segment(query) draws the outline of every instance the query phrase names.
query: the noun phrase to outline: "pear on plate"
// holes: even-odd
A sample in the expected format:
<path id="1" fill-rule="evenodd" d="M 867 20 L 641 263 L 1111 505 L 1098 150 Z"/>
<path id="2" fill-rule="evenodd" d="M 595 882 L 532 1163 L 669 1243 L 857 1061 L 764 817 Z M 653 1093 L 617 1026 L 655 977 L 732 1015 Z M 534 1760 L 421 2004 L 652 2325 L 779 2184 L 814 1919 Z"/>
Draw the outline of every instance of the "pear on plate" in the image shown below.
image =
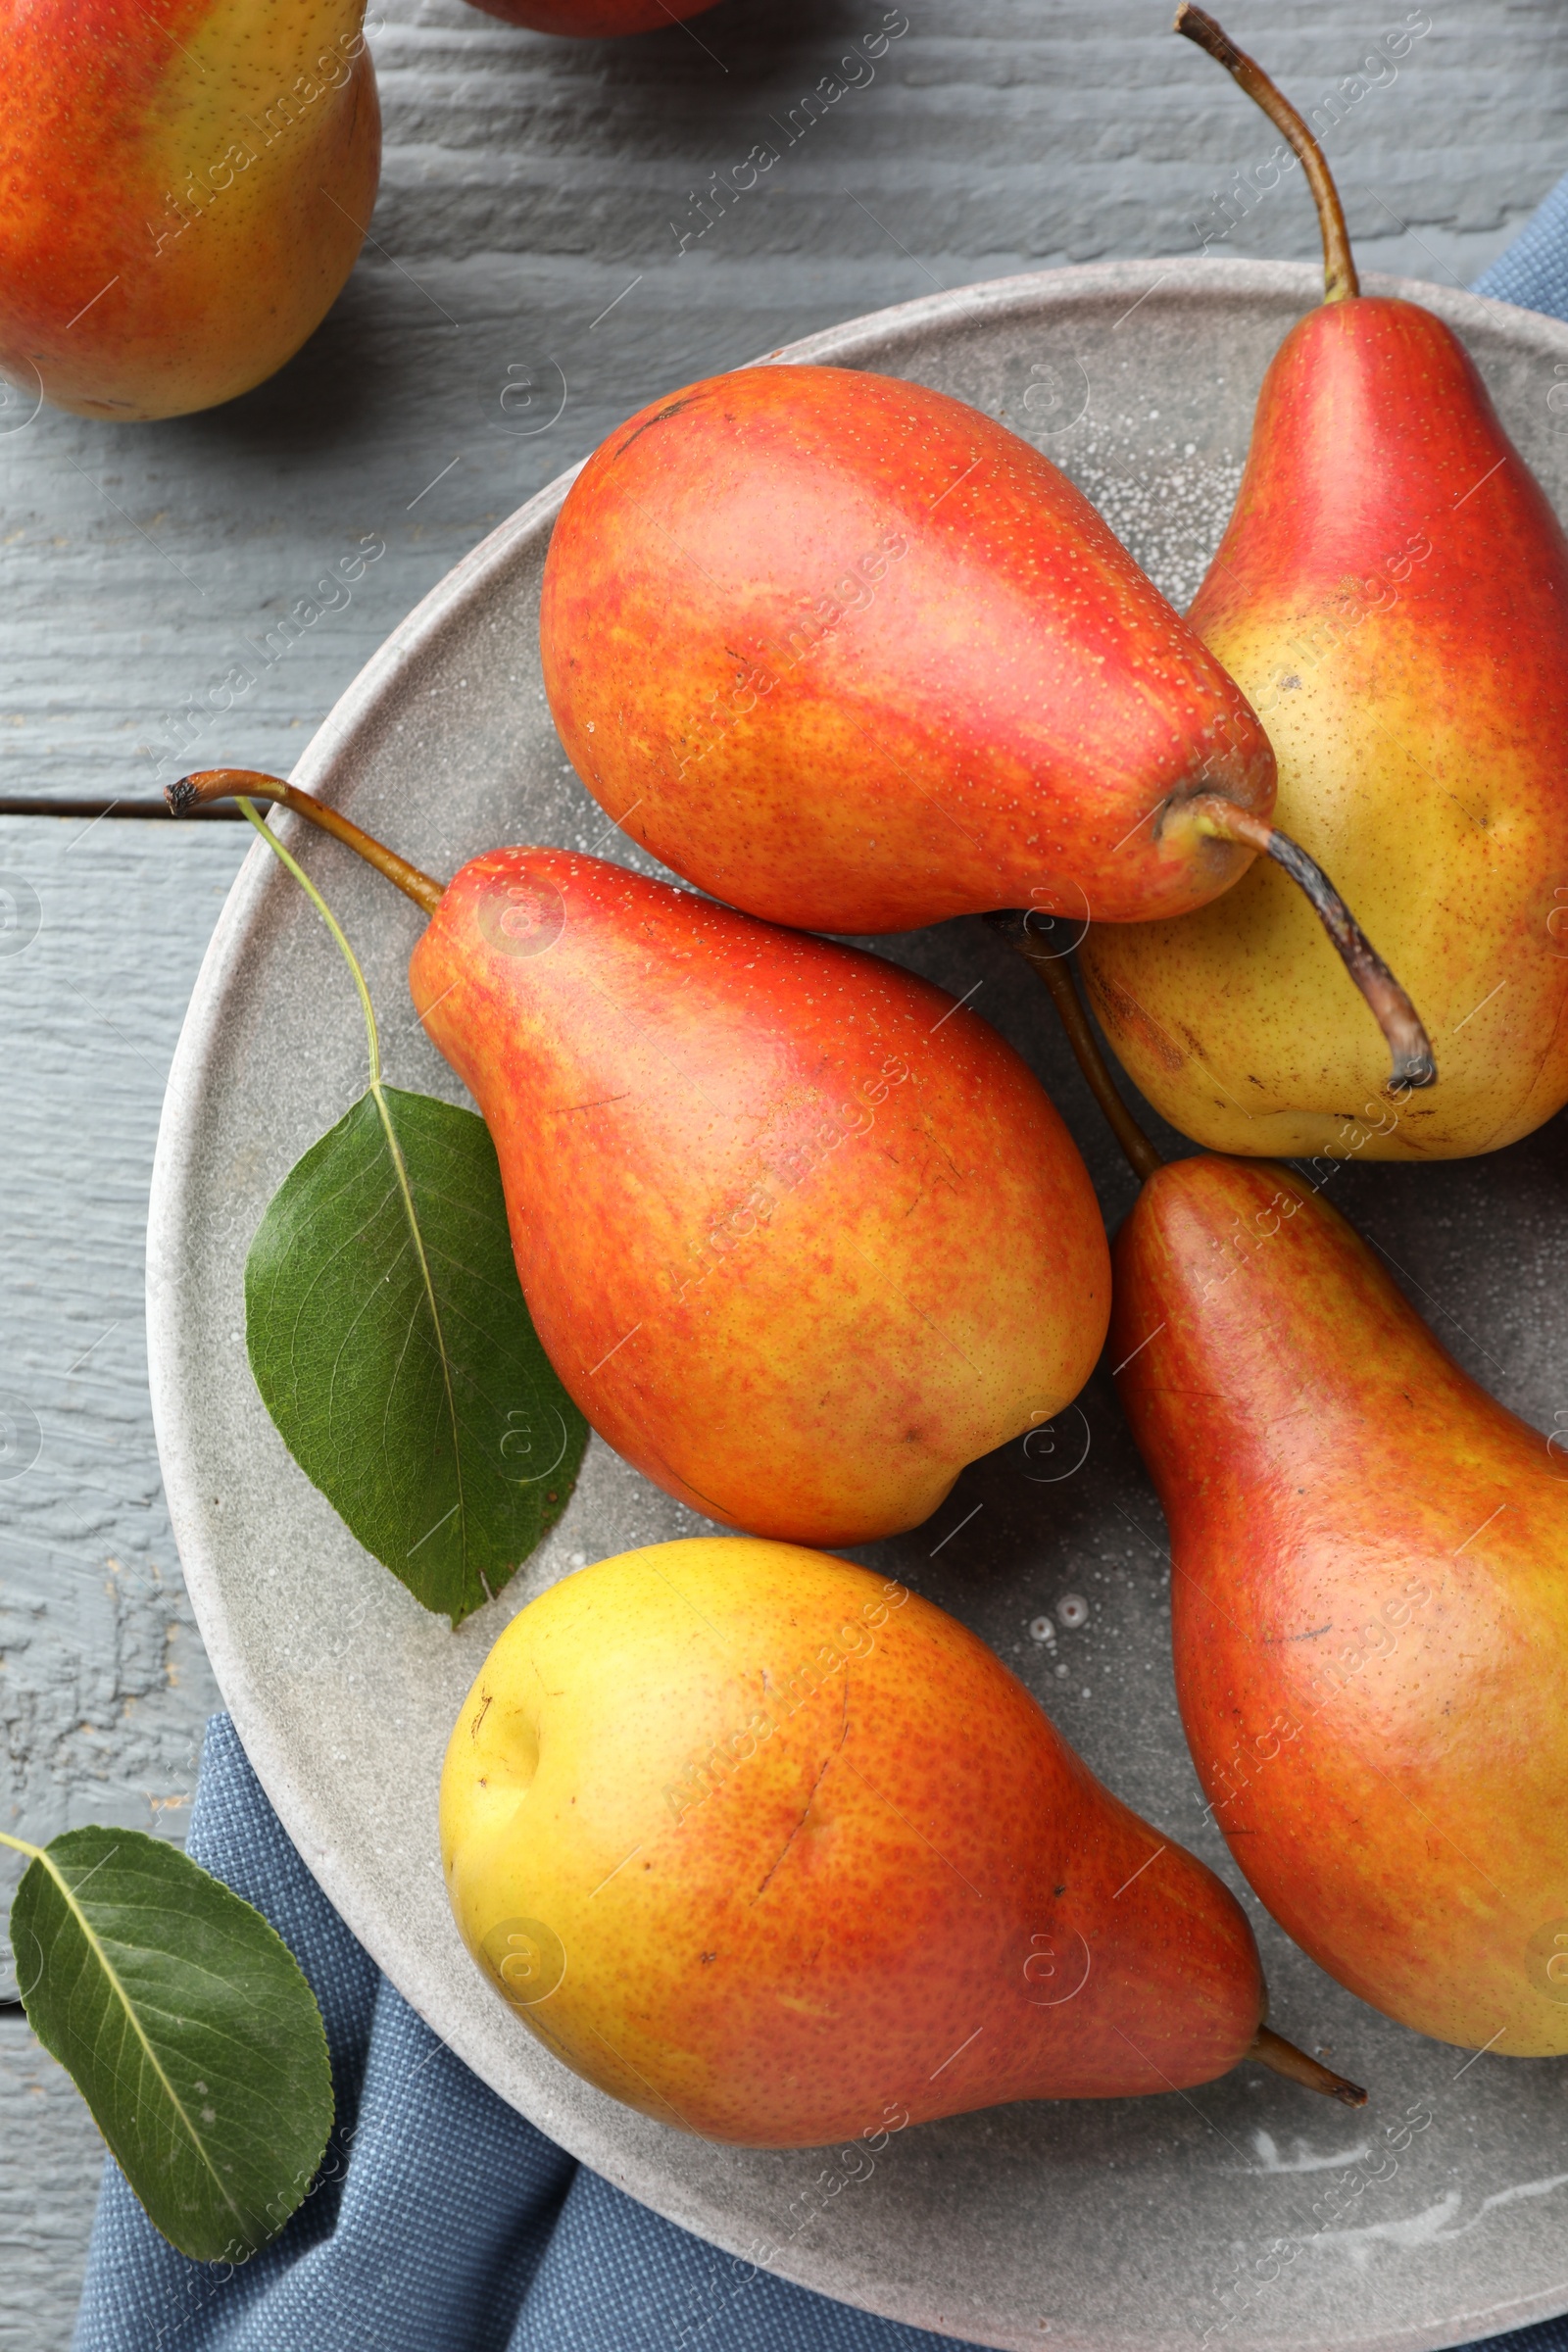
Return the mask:
<path id="1" fill-rule="evenodd" d="M 542 592 L 539 643 L 552 713 L 582 782 L 629 834 L 688 880 L 753 914 L 812 930 L 861 934 L 915 928 L 961 913 L 1028 906 L 1077 922 L 1092 912 L 1122 920 L 1184 912 L 1231 886 L 1265 840 L 1274 794 L 1274 755 L 1243 696 L 1070 481 L 1029 444 L 969 405 L 916 383 L 840 367 L 762 366 L 703 380 L 654 403 L 611 433 L 574 481 L 553 532 Z M 1214 828 L 1250 817 L 1258 838 Z"/>
<path id="2" fill-rule="evenodd" d="M 935 986 L 876 956 L 758 922 L 682 890 L 566 851 L 507 849 L 468 861 L 449 887 L 410 962 L 410 986 L 427 1031 L 477 1101 L 497 1148 L 520 1280 L 541 1343 L 592 1426 L 657 1484 L 720 1523 L 807 1542 L 860 1543 L 924 1521 L 968 1462 L 1053 1416 L 1090 1377 L 1109 1315 L 1108 1254 L 1101 1212 L 1078 1150 L 1034 1074 L 986 1022 Z"/>
<path id="3" fill-rule="evenodd" d="M 268 775 L 216 769 L 170 788 L 175 811 L 230 793 L 278 801 L 346 841 L 429 914 L 410 960 L 410 990 L 426 1030 L 476 1100 L 496 1147 L 518 1276 L 541 1344 L 589 1423 L 647 1477 L 719 1522 L 793 1541 L 858 1543 L 920 1524 L 970 1461 L 1054 1417 L 1094 1370 L 1109 1313 L 1109 1254 L 1094 1186 L 1065 1125 L 1029 1068 L 986 1022 L 939 988 L 880 956 L 766 924 L 594 858 L 551 848 L 505 848 L 471 858 L 449 885 L 422 874 L 331 808 Z"/>
<path id="4" fill-rule="evenodd" d="M 1491 1152 L 1533 1131 L 1568 1098 L 1568 540 L 1453 331 L 1417 303 L 1360 294 L 1338 199 L 1321 153 L 1295 110 L 1200 10 L 1183 7 L 1177 25 L 1228 66 L 1301 153 L 1318 199 L 1325 240 L 1327 299 L 1289 333 L 1263 380 L 1238 503 L 1188 619 L 1258 710 L 1278 758 L 1277 824 L 1332 873 L 1427 1020 L 1442 1077 L 1422 1094 L 1396 1088 L 1388 1117 L 1380 1052 L 1311 914 L 1276 864 L 1259 858 L 1225 895 L 1178 921 L 1094 924 L 1081 959 L 1094 1009 L 1129 1075 L 1167 1121 L 1209 1148 L 1248 1154 L 1445 1157 Z"/>
<path id="5" fill-rule="evenodd" d="M 1017 2099 L 1124 2096 L 1189 2088 L 1223 2074 L 1249 2053 L 1353 2104 L 1365 2096 L 1262 2028 L 1265 1994 L 1253 1936 L 1238 1902 L 1206 1867 L 1124 1806 L 1066 1745 L 1031 1695 L 973 1634 L 895 1581 L 813 1550 L 752 1540 L 709 1538 L 630 1551 L 571 1575 L 523 1607 L 495 1644 L 455 1724 L 441 1782 L 441 1842 L 449 1893 L 461 1934 L 495 1990 L 563 2062 L 613 2096 L 668 2125 L 720 2141 L 782 2147 L 877 2138 L 906 2125 Z"/>
<path id="6" fill-rule="evenodd" d="M 1497 1403 L 1454 1363 L 1350 1227 L 1295 1172 L 1278 1165 L 1198 1155 L 1152 1173 L 1116 1242 L 1112 1345 L 1120 1396 L 1170 1524 L 1175 1672 L 1184 1727 L 1208 1801 L 1239 1866 L 1279 1924 L 1329 1973 L 1374 2006 L 1435 2039 L 1508 2055 L 1568 2054 L 1568 1464 L 1552 1442 Z"/>

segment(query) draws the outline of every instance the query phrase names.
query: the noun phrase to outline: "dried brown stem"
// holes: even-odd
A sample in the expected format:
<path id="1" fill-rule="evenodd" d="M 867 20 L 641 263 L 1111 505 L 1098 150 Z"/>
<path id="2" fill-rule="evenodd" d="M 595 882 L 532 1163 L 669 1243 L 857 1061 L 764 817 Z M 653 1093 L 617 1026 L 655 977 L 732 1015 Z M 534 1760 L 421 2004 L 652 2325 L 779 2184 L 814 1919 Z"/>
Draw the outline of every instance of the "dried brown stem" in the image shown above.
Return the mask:
<path id="1" fill-rule="evenodd" d="M 1245 2055 L 1286 2078 L 1354 2109 L 1367 2105 L 1368 2091 L 1337 2074 L 1264 2025 Z"/>
<path id="2" fill-rule="evenodd" d="M 1340 197 L 1322 149 L 1303 119 L 1254 60 L 1235 47 L 1216 21 L 1188 0 L 1176 12 L 1174 29 L 1200 46 L 1225 68 L 1285 137 L 1303 166 L 1317 209 L 1324 250 L 1326 303 L 1354 298 L 1360 290 Z"/>
<path id="3" fill-rule="evenodd" d="M 191 774 L 167 787 L 165 798 L 172 814 L 179 818 L 213 802 L 229 798 L 271 801 L 289 808 L 355 851 L 363 858 L 430 914 L 444 896 L 446 885 L 434 880 L 325 804 L 282 780 L 259 771 L 222 768 Z"/>
<path id="4" fill-rule="evenodd" d="M 1364 997 L 1390 1048 L 1393 1063 L 1389 1092 L 1434 1085 L 1438 1074 L 1431 1042 L 1409 997 L 1374 948 L 1325 872 L 1298 845 L 1258 816 L 1216 795 L 1200 795 L 1180 803 L 1173 813 L 1196 819 L 1200 832 L 1245 845 L 1275 859 L 1307 898 L 1356 987 Z"/>
<path id="5" fill-rule="evenodd" d="M 1028 961 L 1048 990 L 1085 1082 L 1135 1173 L 1146 1180 L 1164 1164 L 1159 1152 L 1136 1121 L 1123 1099 L 1074 986 L 1069 956 L 1042 951 L 1029 932 L 1026 915 L 1011 911 L 990 915 L 986 920 Z"/>

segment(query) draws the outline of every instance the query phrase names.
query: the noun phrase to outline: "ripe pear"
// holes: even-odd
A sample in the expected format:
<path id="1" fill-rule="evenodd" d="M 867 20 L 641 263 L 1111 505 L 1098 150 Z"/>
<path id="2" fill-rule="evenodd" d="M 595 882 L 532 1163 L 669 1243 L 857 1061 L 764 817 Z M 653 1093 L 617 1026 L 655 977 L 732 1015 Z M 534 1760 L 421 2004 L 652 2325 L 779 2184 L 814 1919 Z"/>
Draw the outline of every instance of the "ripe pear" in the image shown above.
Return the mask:
<path id="1" fill-rule="evenodd" d="M 1323 213 L 1329 297 L 1290 332 L 1264 377 L 1237 507 L 1188 618 L 1258 710 L 1279 759 L 1278 824 L 1331 871 L 1429 1021 L 1442 1081 L 1381 1117 L 1379 1052 L 1307 910 L 1277 869 L 1258 859 L 1231 892 L 1180 921 L 1093 928 L 1081 956 L 1095 1010 L 1130 1076 L 1165 1118 L 1196 1141 L 1232 1152 L 1302 1156 L 1352 1152 L 1397 1159 L 1466 1155 L 1496 1149 L 1533 1131 L 1568 1099 L 1568 541 L 1452 330 L 1415 303 L 1360 294 L 1327 167 L 1293 109 L 1198 9 L 1177 20 L 1258 96 L 1308 162 Z"/>
<path id="2" fill-rule="evenodd" d="M 449 1895 L 462 1936 L 493 1986 L 563 2062 L 612 2095 L 666 2124 L 720 2141 L 783 2147 L 878 2136 L 908 2124 L 1022 2098 L 1120 2096 L 1190 2087 L 1224 2073 L 1249 2051 L 1352 2099 L 1360 2095 L 1259 2029 L 1265 1998 L 1253 1936 L 1235 1898 L 1201 1863 L 1144 1823 L 1093 1777 L 1020 1684 L 971 1633 L 899 1584 L 822 1553 L 775 1543 L 720 1538 L 666 1544 L 600 1562 L 556 1585 L 515 1616 L 489 1655 L 454 1728 L 441 1782 L 441 1842 Z"/>
<path id="3" fill-rule="evenodd" d="M 6 73 L 0 87 L 0 371 L 22 394 L 92 416 L 134 420 L 175 416 L 231 399 L 274 372 L 316 328 L 351 270 L 375 200 L 380 152 L 380 113 L 359 0 L 187 0 L 176 10 L 67 0 L 0 0 Z"/>
<path id="4" fill-rule="evenodd" d="M 987 1024 L 931 984 L 870 955 L 775 928 L 599 860 L 553 850 L 506 850 L 469 861 L 446 892 L 411 961 L 410 986 L 428 1032 L 479 1103 L 497 1147 L 520 1280 L 541 1342 L 590 1423 L 650 1479 L 720 1522 L 806 1541 L 860 1542 L 922 1522 L 967 1462 L 1053 1415 L 1086 1382 L 1102 1347 L 1109 1306 L 1107 1243 L 1089 1176 L 1063 1123 L 1028 1068 Z"/>
<path id="5" fill-rule="evenodd" d="M 828 932 L 880 934 L 1001 906 L 1118 921 L 1186 912 L 1229 887 L 1250 861 L 1250 848 L 1204 829 L 1194 802 L 1267 820 L 1274 794 L 1273 753 L 1247 702 L 1081 495 L 1043 455 L 972 407 L 917 384 L 849 368 L 785 366 L 745 368 L 694 384 L 650 406 L 612 434 L 577 477 L 555 527 L 542 589 L 541 647 L 550 707 L 578 775 L 610 813 L 674 871 L 739 907 L 776 921 Z"/>
<path id="6" fill-rule="evenodd" d="M 1546 1439 L 1495 1402 L 1451 1360 L 1348 1225 L 1290 1169 L 1200 1155 L 1152 1174 L 1116 1242 L 1112 1341 L 1119 1393 L 1170 1522 L 1175 1674 L 1185 1729 L 1205 1793 L 1238 1864 L 1277 1921 L 1324 1968 L 1374 2007 L 1437 2039 L 1505 2055 L 1568 2054 L 1568 1482 Z"/>
<path id="7" fill-rule="evenodd" d="M 245 771 L 216 770 L 171 789 L 177 809 L 232 792 L 278 800 L 347 840 L 431 914 L 410 961 L 410 989 L 427 1031 L 477 1101 L 496 1146 L 520 1282 L 541 1344 L 591 1425 L 647 1477 L 709 1517 L 769 1535 L 842 1544 L 868 1541 L 920 1523 L 938 1506 L 966 1463 L 1051 1417 L 1083 1387 L 1100 1353 L 1109 1310 L 1109 1253 L 1091 1179 L 1063 1123 L 1026 1064 L 985 1023 L 940 989 L 878 956 L 773 927 L 592 858 L 553 849 L 504 849 L 472 859 L 443 887 L 295 788 Z"/>

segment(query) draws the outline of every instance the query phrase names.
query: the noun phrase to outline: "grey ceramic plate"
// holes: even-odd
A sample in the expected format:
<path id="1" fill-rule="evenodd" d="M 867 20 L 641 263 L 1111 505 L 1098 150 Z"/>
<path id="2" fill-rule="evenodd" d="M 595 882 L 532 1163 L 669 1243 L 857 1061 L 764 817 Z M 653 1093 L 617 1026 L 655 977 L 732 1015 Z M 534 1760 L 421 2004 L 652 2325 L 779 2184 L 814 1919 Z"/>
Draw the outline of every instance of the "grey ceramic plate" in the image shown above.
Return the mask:
<path id="1" fill-rule="evenodd" d="M 729 2253 L 765 2244 L 778 2272 L 855 2304 L 992 2346 L 1331 2348 L 1446 2346 L 1568 2309 L 1568 2063 L 1473 2059 L 1392 2026 L 1334 1985 L 1256 1914 L 1279 2025 L 1375 2087 L 1358 2118 L 1248 2068 L 1188 2097 L 1015 2106 L 909 2132 L 863 2181 L 846 2181 L 831 2154 L 720 2151 L 625 2111 L 566 2074 L 482 1985 L 449 1923 L 435 1852 L 437 1771 L 454 1711 L 506 1616 L 572 1565 L 701 1526 L 596 1443 L 559 1532 L 510 1592 L 454 1637 L 365 1555 L 287 1456 L 254 1392 L 243 1351 L 242 1266 L 248 1240 L 286 1168 L 363 1087 L 363 1033 L 349 982 L 309 905 L 258 845 L 231 893 L 202 972 L 169 1086 L 150 1217 L 150 1322 L 159 1446 L 185 1572 L 220 1683 L 259 1776 L 320 1883 L 398 1987 L 482 2079 L 599 2173 Z M 904 306 L 771 356 L 883 369 L 954 391 L 1044 446 L 1083 487 L 1178 604 L 1194 590 L 1235 492 L 1259 376 L 1285 329 L 1318 295 L 1309 268 L 1211 262 L 1117 265 L 1025 276 Z M 1013 1446 L 974 1466 L 931 1526 L 866 1554 L 966 1620 L 1020 1673 L 1105 1780 L 1235 1881 L 1183 1748 L 1169 1673 L 1161 1521 L 1102 1368 L 1048 1454 Z M 438 874 L 484 847 L 528 839 L 630 857 L 565 763 L 544 706 L 535 634 L 540 568 L 564 478 L 498 529 L 397 631 L 316 737 L 296 775 Z M 1558 1344 L 1568 1280 L 1560 1127 L 1489 1160 L 1421 1169 L 1346 1167 L 1337 1192 L 1463 1361 L 1510 1404 L 1549 1428 L 1567 1401 Z M 963 993 L 1032 1059 L 1073 1124 L 1114 1224 L 1134 1192 L 1062 1053 L 1032 976 L 975 922 L 896 940 L 892 954 Z M 1568 326 L 1425 285 L 1411 290 L 1460 330 L 1547 491 L 1568 509 Z M 329 842 L 295 839 L 366 958 L 394 1082 L 458 1094 L 413 1019 L 403 974 L 417 913 Z M 743 2339 L 747 2270 L 720 2258 L 691 2309 L 650 2310 L 650 2341 L 676 2337 L 730 2302 Z M 1071 1593 L 1089 1603 L 1041 1642 L 1027 1629 Z"/>

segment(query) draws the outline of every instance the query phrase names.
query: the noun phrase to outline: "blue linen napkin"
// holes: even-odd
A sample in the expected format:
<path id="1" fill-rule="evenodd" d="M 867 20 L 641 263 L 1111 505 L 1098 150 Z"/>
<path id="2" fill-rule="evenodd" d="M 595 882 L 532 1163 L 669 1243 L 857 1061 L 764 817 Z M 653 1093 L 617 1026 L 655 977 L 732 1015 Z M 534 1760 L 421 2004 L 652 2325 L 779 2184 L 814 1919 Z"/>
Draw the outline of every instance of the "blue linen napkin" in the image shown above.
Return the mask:
<path id="1" fill-rule="evenodd" d="M 1566 174 L 1544 200 L 1521 233 L 1474 283 L 1471 291 L 1561 318 L 1568 318 L 1568 178 Z"/>
<path id="2" fill-rule="evenodd" d="M 295 1852 L 249 1767 L 226 1715 L 210 1724 L 188 1846 L 191 1854 L 265 1912 L 300 1959 L 323 2011 L 336 2083 L 337 2125 L 318 2185 L 278 2239 L 242 2269 L 193 2263 L 174 2252 L 147 2222 L 112 2159 L 107 2163 L 73 2352 L 944 2352 L 953 2340 L 865 2315 L 732 2260 L 639 2205 L 568 2157 L 472 2077 L 401 1998 L 342 1924 Z M 1473 290 L 1568 319 L 1568 176 Z M 1493 2352 L 1568 2352 L 1568 2318 L 1491 2339 Z"/>

